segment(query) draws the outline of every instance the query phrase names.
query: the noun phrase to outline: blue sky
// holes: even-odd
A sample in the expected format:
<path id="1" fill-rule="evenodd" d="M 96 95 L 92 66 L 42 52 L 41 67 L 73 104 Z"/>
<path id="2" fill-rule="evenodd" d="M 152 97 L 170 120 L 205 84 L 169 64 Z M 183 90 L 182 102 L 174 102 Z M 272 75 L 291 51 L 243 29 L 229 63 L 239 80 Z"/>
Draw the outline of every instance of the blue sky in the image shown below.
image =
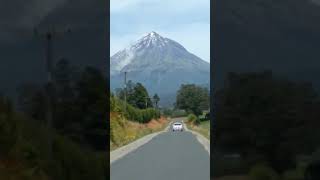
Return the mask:
<path id="1" fill-rule="evenodd" d="M 181 44 L 190 52 L 196 55 L 206 61 L 210 62 L 210 0 L 110 0 L 110 7 L 111 13 L 110 26 L 111 33 L 110 42 L 110 50 L 111 56 L 134 42 L 149 32 L 154 31 L 163 36 L 175 40 Z"/>

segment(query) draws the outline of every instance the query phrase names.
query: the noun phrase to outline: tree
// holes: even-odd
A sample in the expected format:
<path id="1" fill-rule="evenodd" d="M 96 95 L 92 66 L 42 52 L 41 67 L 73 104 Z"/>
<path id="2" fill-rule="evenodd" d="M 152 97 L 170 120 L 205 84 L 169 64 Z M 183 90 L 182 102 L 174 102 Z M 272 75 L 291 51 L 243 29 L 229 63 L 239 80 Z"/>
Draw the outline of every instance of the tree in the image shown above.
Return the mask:
<path id="1" fill-rule="evenodd" d="M 19 109 L 23 112 L 28 116 L 39 121 L 44 121 L 45 119 L 46 105 L 46 94 L 43 87 L 40 86 L 35 84 L 22 84 L 18 89 L 18 103 Z"/>
<path id="2" fill-rule="evenodd" d="M 146 89 L 141 83 L 133 83 L 132 81 L 128 81 L 127 86 L 126 94 L 127 96 L 127 103 L 135 107 L 140 109 L 144 109 L 148 108 L 153 107 L 152 103 L 147 90 Z M 119 88 L 116 90 L 117 97 L 122 100 L 124 100 L 125 89 Z"/>
<path id="3" fill-rule="evenodd" d="M 145 109 L 149 107 L 152 107 L 152 103 L 148 93 L 146 89 L 141 83 L 137 83 L 135 87 L 134 86 L 134 91 L 131 97 L 133 98 L 135 102 L 135 106 L 141 109 Z"/>
<path id="4" fill-rule="evenodd" d="M 57 63 L 54 69 L 53 74 L 54 86 L 55 91 L 54 106 L 55 104 L 54 113 L 54 122 L 55 127 L 61 130 L 65 130 L 69 128 L 73 122 L 72 122 L 76 117 L 73 115 L 75 114 L 74 109 L 74 105 L 76 93 L 75 88 L 75 84 L 78 79 L 76 78 L 77 74 L 77 73 L 74 67 L 70 64 L 68 60 L 64 59 L 60 59 Z"/>
<path id="5" fill-rule="evenodd" d="M 239 153 L 248 160 L 257 161 L 267 161 L 276 171 L 281 172 L 295 166 L 295 155 L 301 153 L 307 153 L 311 151 L 316 147 L 317 143 L 315 139 L 319 138 L 319 133 L 315 133 L 320 126 L 316 123 L 319 118 L 318 107 L 319 102 L 316 97 L 315 91 L 310 84 L 294 83 L 286 80 L 274 78 L 270 71 L 259 73 L 248 73 L 240 74 L 230 73 L 227 78 L 224 88 L 218 91 L 214 96 L 215 122 L 215 147 L 225 152 Z"/>
<path id="6" fill-rule="evenodd" d="M 106 121 L 106 115 L 107 104 L 108 100 L 106 95 L 107 91 L 106 81 L 103 75 L 100 71 L 96 69 L 91 67 L 87 67 L 81 74 L 80 79 L 77 83 L 76 89 L 77 93 L 76 100 L 74 104 L 76 111 L 77 118 L 74 121 L 74 127 L 78 127 L 74 133 L 80 138 L 84 138 L 84 142 L 89 144 L 96 149 L 103 150 L 106 148 L 106 139 L 108 131 L 108 127 Z"/>
<path id="7" fill-rule="evenodd" d="M 192 113 L 196 115 L 201 115 L 203 110 L 207 110 L 209 107 L 209 94 L 207 89 L 199 86 L 197 86 L 194 84 L 187 84 L 185 85 L 181 85 L 181 86 L 177 93 L 176 102 L 176 107 L 180 109 L 186 110 L 187 112 Z"/>
<path id="8" fill-rule="evenodd" d="M 155 105 L 155 107 L 158 107 L 158 103 L 160 100 L 159 96 L 157 95 L 159 94 L 155 94 L 153 97 L 153 101 Z"/>

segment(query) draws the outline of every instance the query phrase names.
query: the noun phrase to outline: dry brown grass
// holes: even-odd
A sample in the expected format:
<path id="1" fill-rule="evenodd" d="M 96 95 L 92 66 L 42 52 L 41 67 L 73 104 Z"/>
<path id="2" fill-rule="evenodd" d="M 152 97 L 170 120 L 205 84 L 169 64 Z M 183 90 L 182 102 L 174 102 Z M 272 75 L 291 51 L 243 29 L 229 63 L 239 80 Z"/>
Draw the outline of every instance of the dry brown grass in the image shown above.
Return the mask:
<path id="1" fill-rule="evenodd" d="M 131 121 L 126 120 L 124 117 L 117 113 L 111 113 L 110 116 L 110 120 L 111 134 L 110 144 L 111 150 L 113 150 L 117 148 L 127 144 L 141 137 L 154 132 L 159 131 L 166 127 L 168 121 L 166 118 L 162 117 L 160 119 L 156 120 L 154 119 L 149 122 L 145 124 L 143 124 Z"/>

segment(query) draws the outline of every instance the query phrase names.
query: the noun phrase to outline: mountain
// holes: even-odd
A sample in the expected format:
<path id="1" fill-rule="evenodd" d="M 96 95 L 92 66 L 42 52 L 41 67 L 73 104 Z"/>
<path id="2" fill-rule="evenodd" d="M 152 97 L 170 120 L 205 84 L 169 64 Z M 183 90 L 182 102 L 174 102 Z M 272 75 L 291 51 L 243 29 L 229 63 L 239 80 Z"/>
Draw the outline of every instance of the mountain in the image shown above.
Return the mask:
<path id="1" fill-rule="evenodd" d="M 146 87 L 151 95 L 157 93 L 160 97 L 160 105 L 164 106 L 173 104 L 175 100 L 175 95 L 181 84 L 191 83 L 208 85 L 210 81 L 210 64 L 189 52 L 180 44 L 170 39 L 161 36 L 155 32 L 151 32 L 137 41 L 133 45 L 118 52 L 110 58 L 110 82 L 112 90 L 119 87 L 123 87 L 124 81 L 124 72 L 127 72 L 127 80 L 131 80 L 134 82 L 140 82 Z"/>

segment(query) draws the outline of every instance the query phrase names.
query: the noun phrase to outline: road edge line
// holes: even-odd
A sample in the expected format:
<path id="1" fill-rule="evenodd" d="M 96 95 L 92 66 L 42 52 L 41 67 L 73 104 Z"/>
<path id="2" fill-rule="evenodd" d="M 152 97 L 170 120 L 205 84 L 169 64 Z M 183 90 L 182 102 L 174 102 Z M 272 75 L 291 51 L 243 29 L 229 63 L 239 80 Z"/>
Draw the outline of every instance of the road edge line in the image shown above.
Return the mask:
<path id="1" fill-rule="evenodd" d="M 202 144 L 206 151 L 207 151 L 209 155 L 210 157 L 210 140 L 209 140 L 199 133 L 195 131 L 188 129 L 188 128 L 184 121 L 183 120 L 184 127 L 186 131 L 190 132 L 195 135 L 200 144 Z"/>
<path id="2" fill-rule="evenodd" d="M 132 152 L 140 147 L 144 145 L 150 141 L 155 137 L 160 134 L 168 131 L 172 122 L 170 122 L 168 126 L 163 130 L 158 132 L 152 133 L 138 139 L 128 144 L 110 152 L 110 165 L 116 161 L 122 158 L 128 154 Z"/>

